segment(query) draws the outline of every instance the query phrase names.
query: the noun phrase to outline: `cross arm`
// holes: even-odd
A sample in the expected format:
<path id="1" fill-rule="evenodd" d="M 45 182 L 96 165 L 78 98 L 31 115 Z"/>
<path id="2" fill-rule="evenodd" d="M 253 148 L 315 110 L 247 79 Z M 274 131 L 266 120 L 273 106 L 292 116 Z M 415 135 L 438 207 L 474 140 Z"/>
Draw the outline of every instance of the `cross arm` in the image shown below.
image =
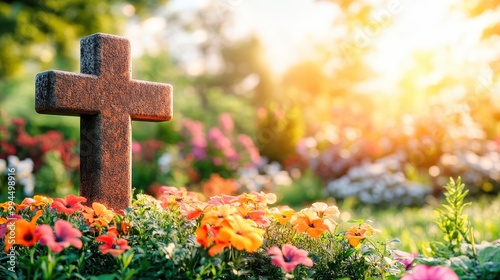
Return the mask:
<path id="1" fill-rule="evenodd" d="M 167 84 L 132 80 L 131 86 L 132 88 L 132 92 L 129 103 L 130 104 L 129 111 L 132 120 L 153 121 L 169 121 L 172 117 L 173 111 L 172 100 L 173 90 L 171 85 Z"/>
<path id="2" fill-rule="evenodd" d="M 98 77 L 92 75 L 73 73 L 53 70 L 40 73 L 36 75 L 35 102 L 35 109 L 38 113 L 66 115 L 73 115 L 96 114 L 98 111 L 98 102 L 92 93 L 92 89 L 96 86 Z"/>

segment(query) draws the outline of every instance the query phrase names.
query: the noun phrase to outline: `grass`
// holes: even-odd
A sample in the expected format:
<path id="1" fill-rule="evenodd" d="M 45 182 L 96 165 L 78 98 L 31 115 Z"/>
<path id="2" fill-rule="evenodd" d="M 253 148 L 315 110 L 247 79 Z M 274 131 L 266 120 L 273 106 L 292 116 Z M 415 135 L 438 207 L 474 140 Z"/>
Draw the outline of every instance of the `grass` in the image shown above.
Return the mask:
<path id="1" fill-rule="evenodd" d="M 391 207 L 383 209 L 367 206 L 350 207 L 353 202 L 346 201 L 338 205 L 342 213 L 340 218 L 344 221 L 351 219 L 363 218 L 372 220 L 374 227 L 382 230 L 381 234 L 378 238 L 389 241 L 395 239 L 399 239 L 400 243 L 397 249 L 412 252 L 417 251 L 421 253 L 428 248 L 428 244 L 430 240 L 441 240 L 444 235 L 440 230 L 435 222 L 436 215 L 434 212 L 439 206 L 442 201 L 434 200 L 424 207 L 418 208 L 403 208 Z M 500 238 L 500 200 L 500 195 L 493 197 L 481 197 L 473 200 L 469 199 L 473 204 L 465 209 L 464 212 L 468 217 L 473 228 L 475 241 L 479 244 L 485 241 L 490 242 Z"/>
<path id="2" fill-rule="evenodd" d="M 383 231 L 378 238 L 382 240 L 390 241 L 396 239 L 400 241 L 396 249 L 412 252 L 422 253 L 428 249 L 430 240 L 442 240 L 444 235 L 435 223 L 436 217 L 435 210 L 445 201 L 432 198 L 427 200 L 427 204 L 422 207 L 403 207 L 389 206 L 385 208 L 361 204 L 356 198 L 339 201 L 328 198 L 325 202 L 339 206 L 341 213 L 340 219 L 345 222 L 351 219 L 366 219 L 372 221 L 372 226 Z M 473 203 L 464 209 L 464 214 L 468 215 L 470 223 L 474 230 L 474 237 L 477 244 L 484 242 L 490 242 L 500 238 L 500 194 L 486 196 L 466 197 L 466 201 Z M 278 197 L 277 205 L 287 205 L 298 211 L 316 201 L 324 200 L 322 185 L 318 178 L 311 173 L 304 173 L 300 180 L 294 180 L 291 186 L 279 187 L 274 191 Z"/>

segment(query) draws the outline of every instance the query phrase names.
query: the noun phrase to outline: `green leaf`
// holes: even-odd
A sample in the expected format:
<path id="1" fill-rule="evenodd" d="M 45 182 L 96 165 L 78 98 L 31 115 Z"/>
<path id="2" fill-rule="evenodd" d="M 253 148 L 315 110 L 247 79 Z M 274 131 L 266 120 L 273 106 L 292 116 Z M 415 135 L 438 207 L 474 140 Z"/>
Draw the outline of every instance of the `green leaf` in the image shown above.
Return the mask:
<path id="1" fill-rule="evenodd" d="M 360 225 L 364 223 L 365 221 L 365 219 L 353 219 L 346 221 L 349 223 L 353 223 L 360 224 Z"/>
<path id="2" fill-rule="evenodd" d="M 468 274 L 467 273 L 467 271 L 470 271 L 474 266 L 474 262 L 466 256 L 460 256 L 458 257 L 454 257 L 450 258 L 451 267 L 459 276 Z"/>
<path id="3" fill-rule="evenodd" d="M 488 268 L 488 271 L 493 272 L 500 272 L 500 247 L 498 246 L 490 246 L 492 247 L 487 247 L 481 250 L 478 255 L 478 260 L 481 267 Z"/>
<path id="4" fill-rule="evenodd" d="M 116 274 L 105 274 L 104 275 L 94 276 L 90 278 L 93 280 L 114 280 L 116 278 Z"/>

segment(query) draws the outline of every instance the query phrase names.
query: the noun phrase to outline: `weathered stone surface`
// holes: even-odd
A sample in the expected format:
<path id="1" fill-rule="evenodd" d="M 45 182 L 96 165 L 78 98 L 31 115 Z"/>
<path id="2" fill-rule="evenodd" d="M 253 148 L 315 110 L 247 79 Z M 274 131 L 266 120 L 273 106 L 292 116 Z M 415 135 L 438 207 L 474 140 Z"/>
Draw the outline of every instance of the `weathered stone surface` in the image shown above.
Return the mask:
<path id="1" fill-rule="evenodd" d="M 131 202 L 131 120 L 154 121 L 166 121 L 172 118 L 172 87 L 167 84 L 139 81 L 131 79 L 130 43 L 127 39 L 112 35 L 98 33 L 81 39 L 80 74 L 53 70 L 41 73 L 36 76 L 36 93 L 35 108 L 38 113 L 77 116 L 81 116 L 80 139 L 81 179 L 80 194 L 88 199 L 87 203 L 98 202 L 116 210 L 129 207 Z"/>

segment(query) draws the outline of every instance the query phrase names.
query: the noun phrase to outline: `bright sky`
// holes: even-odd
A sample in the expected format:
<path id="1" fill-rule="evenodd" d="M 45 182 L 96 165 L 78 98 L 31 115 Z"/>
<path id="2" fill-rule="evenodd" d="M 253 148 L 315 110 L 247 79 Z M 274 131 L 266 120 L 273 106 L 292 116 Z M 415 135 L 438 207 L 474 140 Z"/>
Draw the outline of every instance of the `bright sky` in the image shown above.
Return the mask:
<path id="1" fill-rule="evenodd" d="M 361 35 L 368 44 L 377 50 L 370 57 L 370 63 L 375 70 L 381 74 L 382 83 L 394 83 L 414 61 L 411 54 L 416 50 L 431 50 L 448 45 L 459 46 L 451 56 L 457 61 L 473 58 L 473 49 L 479 38 L 481 28 L 486 23 L 479 21 L 473 24 L 465 24 L 464 17 L 461 13 L 448 14 L 450 7 L 456 0 L 387 0 L 373 10 L 375 15 L 385 14 L 389 16 L 391 23 L 380 27 L 374 35 Z M 282 73 L 290 65 L 315 56 L 315 43 L 328 42 L 335 30 L 334 19 L 341 13 L 336 6 L 326 1 L 308 0 L 212 0 L 219 10 L 233 12 L 234 25 L 229 33 L 236 37 L 242 37 L 250 33 L 257 33 L 263 42 L 266 57 L 275 72 Z M 143 24 L 142 30 L 138 29 L 132 32 L 145 46 L 151 45 L 149 34 L 159 33 L 165 25 L 159 17 Z M 168 5 L 168 9 L 181 10 L 204 5 L 211 0 L 171 0 Z M 356 27 L 361 33 L 352 35 L 366 34 L 366 26 Z M 391 4 L 400 7 L 395 11 L 390 9 Z M 188 52 L 182 47 L 178 48 L 180 54 Z"/>
<path id="2" fill-rule="evenodd" d="M 249 33 L 253 32 L 259 34 L 267 52 L 266 55 L 271 63 L 271 67 L 278 73 L 283 72 L 288 66 L 305 58 L 314 57 L 315 43 L 324 42 L 328 40 L 332 35 L 333 23 L 334 18 L 339 15 L 340 11 L 333 5 L 323 1 L 309 0 L 275 0 L 271 1 L 267 0 L 254 0 L 250 1 L 236 0 L 238 4 L 231 7 L 237 20 L 233 33 Z"/>

